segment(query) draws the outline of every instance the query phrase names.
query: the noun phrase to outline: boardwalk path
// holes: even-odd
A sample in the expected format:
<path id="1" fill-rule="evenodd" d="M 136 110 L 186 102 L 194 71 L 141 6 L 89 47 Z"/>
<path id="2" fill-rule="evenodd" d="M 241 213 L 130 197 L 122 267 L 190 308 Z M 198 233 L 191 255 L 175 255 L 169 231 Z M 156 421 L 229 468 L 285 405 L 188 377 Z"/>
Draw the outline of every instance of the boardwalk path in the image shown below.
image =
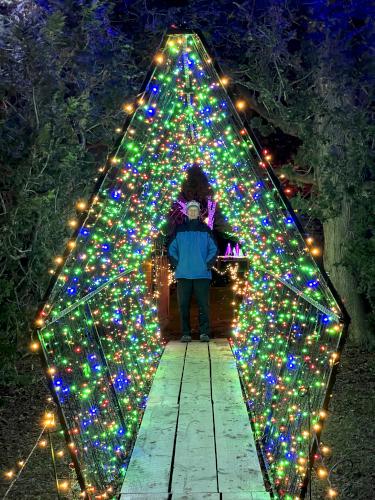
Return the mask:
<path id="1" fill-rule="evenodd" d="M 135 444 L 120 496 L 120 500 L 199 500 L 208 498 L 218 500 L 267 500 L 271 497 L 266 492 L 246 407 L 244 403 L 234 357 L 226 339 L 214 339 L 209 344 L 195 341 L 188 344 L 172 341 L 167 344 L 155 376 L 137 440 Z"/>

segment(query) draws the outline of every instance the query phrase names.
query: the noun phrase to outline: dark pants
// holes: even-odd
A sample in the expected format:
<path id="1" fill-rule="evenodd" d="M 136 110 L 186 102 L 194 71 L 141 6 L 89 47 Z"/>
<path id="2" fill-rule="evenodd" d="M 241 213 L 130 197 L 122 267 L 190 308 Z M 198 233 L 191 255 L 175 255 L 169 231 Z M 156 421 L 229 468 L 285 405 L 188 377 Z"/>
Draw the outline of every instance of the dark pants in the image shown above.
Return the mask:
<path id="1" fill-rule="evenodd" d="M 209 293 L 210 279 L 191 279 L 177 278 L 177 294 L 180 316 L 182 332 L 183 335 L 191 335 L 190 320 L 190 305 L 193 292 L 197 301 L 199 310 L 199 333 L 210 336 L 209 327 Z"/>

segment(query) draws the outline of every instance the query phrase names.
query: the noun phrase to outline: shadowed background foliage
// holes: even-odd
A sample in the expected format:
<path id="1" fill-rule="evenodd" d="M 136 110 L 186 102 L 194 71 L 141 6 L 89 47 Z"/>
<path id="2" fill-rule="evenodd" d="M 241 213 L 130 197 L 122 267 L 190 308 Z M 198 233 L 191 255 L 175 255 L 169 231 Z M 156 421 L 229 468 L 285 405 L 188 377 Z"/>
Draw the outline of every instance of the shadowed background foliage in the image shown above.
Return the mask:
<path id="1" fill-rule="evenodd" d="M 201 29 L 212 49 L 214 56 L 230 78 L 233 91 L 247 101 L 246 114 L 262 146 L 272 148 L 274 166 L 303 221 L 307 233 L 314 233 L 318 227 L 324 246 L 324 263 L 352 318 L 351 334 L 355 341 L 369 348 L 374 346 L 375 265 L 373 135 L 371 102 L 373 77 L 370 49 L 374 39 L 370 8 L 367 3 L 252 1 L 237 2 L 221 1 L 93 1 L 24 0 L 1 2 L 1 125 L 0 148 L 1 152 L 0 207 L 1 226 L 0 267 L 0 368 L 1 384 L 22 383 L 23 374 L 16 371 L 16 361 L 27 353 L 32 319 L 50 278 L 48 271 L 55 267 L 54 257 L 61 253 L 70 234 L 69 219 L 75 215 L 75 201 L 89 197 L 99 168 L 116 140 L 115 130 L 124 120 L 123 104 L 137 93 L 152 57 L 166 28 L 174 25 Z"/>

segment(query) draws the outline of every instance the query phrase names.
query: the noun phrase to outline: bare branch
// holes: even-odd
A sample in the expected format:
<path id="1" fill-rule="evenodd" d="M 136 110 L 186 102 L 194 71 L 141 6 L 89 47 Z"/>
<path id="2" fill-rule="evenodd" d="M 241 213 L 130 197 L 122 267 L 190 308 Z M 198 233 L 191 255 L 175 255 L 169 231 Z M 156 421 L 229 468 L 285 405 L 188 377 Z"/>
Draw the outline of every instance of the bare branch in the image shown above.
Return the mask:
<path id="1" fill-rule="evenodd" d="M 312 185 L 316 187 L 317 183 L 313 175 L 309 173 L 311 169 L 305 174 L 296 172 L 291 169 L 287 167 L 282 167 L 277 169 L 277 173 L 278 177 L 282 176 L 292 183 L 303 185 Z"/>
<path id="2" fill-rule="evenodd" d="M 7 214 L 7 211 L 5 203 L 1 192 L 0 194 L 0 198 L 3 209 L 3 211 L 0 215 L 4 215 Z"/>
<path id="3" fill-rule="evenodd" d="M 33 85 L 32 90 L 33 102 L 36 119 L 37 130 L 38 128 L 39 130 L 39 119 L 37 107 L 35 97 L 35 90 Z"/>
<path id="4" fill-rule="evenodd" d="M 237 87 L 238 94 L 242 95 L 250 105 L 253 110 L 268 122 L 276 127 L 280 128 L 283 132 L 287 134 L 295 137 L 299 137 L 299 132 L 296 127 L 292 124 L 286 122 L 280 118 L 270 113 L 264 104 L 258 102 L 248 87 L 244 84 L 240 82 L 236 81 L 234 86 Z"/>

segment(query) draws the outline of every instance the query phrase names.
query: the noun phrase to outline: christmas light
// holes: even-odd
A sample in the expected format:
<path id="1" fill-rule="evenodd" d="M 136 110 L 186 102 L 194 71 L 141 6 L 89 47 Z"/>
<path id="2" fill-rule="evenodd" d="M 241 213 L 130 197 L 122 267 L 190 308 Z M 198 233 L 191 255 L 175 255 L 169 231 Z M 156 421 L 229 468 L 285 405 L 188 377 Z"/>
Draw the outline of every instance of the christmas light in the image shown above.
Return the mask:
<path id="1" fill-rule="evenodd" d="M 160 54 L 156 54 L 155 59 L 156 63 L 159 64 L 163 64 L 165 61 L 165 57 L 163 53 L 158 53 Z"/>
<path id="2" fill-rule="evenodd" d="M 76 207 L 77 209 L 82 211 L 86 209 L 87 207 L 87 203 L 85 201 L 81 200 L 77 202 Z"/>
<path id="3" fill-rule="evenodd" d="M 337 497 L 338 493 L 337 491 L 331 488 L 329 488 L 327 492 L 329 498 L 333 498 Z"/>
<path id="4" fill-rule="evenodd" d="M 310 250 L 312 254 L 312 255 L 317 256 L 319 256 L 321 254 L 321 250 L 319 248 L 315 247 L 314 248 L 310 248 L 312 249 Z"/>
<path id="5" fill-rule="evenodd" d="M 317 473 L 318 471 L 318 474 L 319 478 L 323 479 L 327 478 L 328 474 L 328 473 L 327 469 L 323 468 L 324 467 L 319 467 Z"/>
<path id="6" fill-rule="evenodd" d="M 35 341 L 30 344 L 30 349 L 35 352 L 36 351 L 38 351 L 40 346 L 39 342 L 35 342 Z"/>
<path id="7" fill-rule="evenodd" d="M 62 481 L 58 483 L 58 486 L 59 490 L 64 491 L 68 490 L 69 486 L 69 482 L 67 481 Z"/>
<path id="8" fill-rule="evenodd" d="M 236 111 L 245 109 L 246 101 L 231 102 L 220 80 L 200 39 L 195 34 L 169 35 L 165 45 L 154 58 L 155 65 L 146 89 L 134 104 L 125 104 L 123 110 L 131 115 L 120 145 L 103 170 L 106 174 L 72 246 L 68 244 L 69 256 L 55 281 L 38 333 L 49 366 L 48 373 L 65 416 L 72 454 L 78 455 L 84 477 L 99 499 L 109 495 L 108 487 L 120 485 L 137 434 L 155 372 L 164 347 L 158 322 L 158 302 L 160 294 L 157 288 L 158 264 L 155 255 L 155 238 L 166 231 L 166 216 L 184 181 L 187 168 L 197 161 L 206 174 L 215 192 L 214 198 L 237 239 L 248 268 L 242 277 L 237 266 L 230 271 L 233 283 L 233 321 L 230 341 L 245 389 L 256 438 L 267 459 L 266 467 L 275 493 L 281 498 L 294 498 L 308 471 L 310 443 L 321 429 L 321 409 L 343 327 L 340 308 L 313 258 L 315 248 L 309 248 L 273 179 L 266 162 L 271 159 L 269 152 L 258 152 Z M 153 276 L 149 287 L 146 276 L 151 264 Z M 88 210 L 87 203 L 79 201 L 76 209 Z M 239 259 L 240 251 L 235 250 L 232 259 Z M 58 256 L 54 261 L 61 265 L 64 259 Z M 167 280 L 174 281 L 170 271 Z"/>
<path id="9" fill-rule="evenodd" d="M 69 222 L 69 226 L 73 228 L 77 227 L 78 223 L 79 222 L 75 219 L 71 219 Z"/>
<path id="10" fill-rule="evenodd" d="M 246 105 L 246 101 L 242 100 L 238 100 L 236 103 L 236 105 L 237 109 L 242 111 L 243 110 L 245 109 Z"/>
<path id="11" fill-rule="evenodd" d="M 126 112 L 126 113 L 131 114 L 135 111 L 134 105 L 130 103 L 126 103 L 128 104 L 124 104 L 122 109 L 124 109 L 122 110 Z"/>

